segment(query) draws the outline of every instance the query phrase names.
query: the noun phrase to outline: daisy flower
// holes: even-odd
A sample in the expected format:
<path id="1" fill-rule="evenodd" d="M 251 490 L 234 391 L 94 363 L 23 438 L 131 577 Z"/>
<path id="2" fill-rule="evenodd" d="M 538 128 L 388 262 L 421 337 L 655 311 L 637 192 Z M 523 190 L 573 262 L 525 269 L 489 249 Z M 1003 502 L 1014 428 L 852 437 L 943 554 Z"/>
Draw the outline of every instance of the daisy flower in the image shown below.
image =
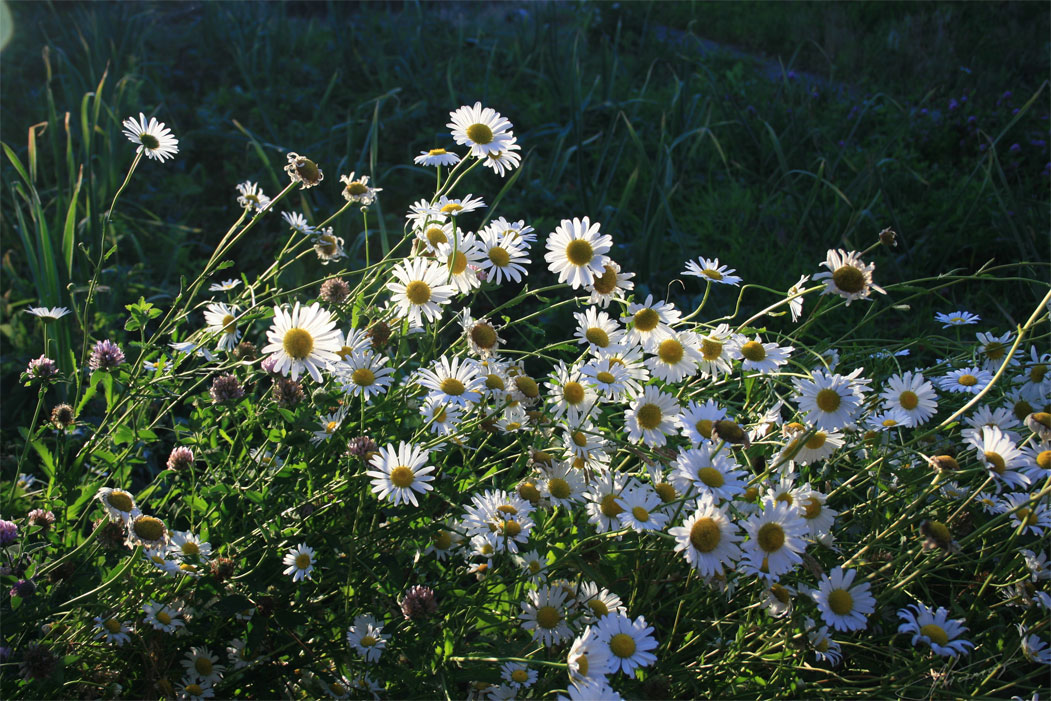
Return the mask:
<path id="1" fill-rule="evenodd" d="M 349 627 L 346 637 L 349 645 L 367 662 L 376 662 L 382 654 L 390 637 L 382 634 L 384 625 L 370 615 L 355 616 L 353 625 Z"/>
<path id="2" fill-rule="evenodd" d="M 402 261 L 392 269 L 391 273 L 396 282 L 387 283 L 386 288 L 392 292 L 392 302 L 402 317 L 407 317 L 411 325 L 420 326 L 422 317 L 426 317 L 427 321 L 437 321 L 441 316 L 441 306 L 448 303 L 455 290 L 451 285 L 447 284 L 447 276 L 437 262 L 423 258 L 416 258 Z"/>
<path id="3" fill-rule="evenodd" d="M 793 606 L 793 597 L 797 595 L 796 590 L 792 587 L 782 585 L 778 583 L 774 582 L 766 589 L 766 596 L 762 603 L 764 607 L 773 618 L 781 618 L 791 613 Z"/>
<path id="4" fill-rule="evenodd" d="M 800 277 L 799 281 L 788 290 L 787 295 L 790 313 L 793 323 L 797 322 L 802 313 L 803 301 L 802 295 L 805 285 L 810 279 L 810 275 L 804 275 Z"/>
<path id="5" fill-rule="evenodd" d="M 421 242 L 428 252 L 435 253 L 437 249 L 440 244 L 449 242 L 453 234 L 453 222 L 431 221 L 424 226 L 415 230 L 416 239 Z"/>
<path id="6" fill-rule="evenodd" d="M 106 510 L 109 520 L 115 522 L 125 522 L 140 513 L 131 494 L 120 489 L 100 488 L 95 498 L 99 500 Z"/>
<path id="7" fill-rule="evenodd" d="M 672 331 L 669 336 L 655 344 L 651 350 L 654 355 L 647 359 L 645 363 L 651 374 L 667 383 L 677 383 L 697 372 L 699 364 L 702 360 L 698 335 L 690 331 Z"/>
<path id="8" fill-rule="evenodd" d="M 651 447 L 660 447 L 666 444 L 668 435 L 675 433 L 681 425 L 679 403 L 673 395 L 662 392 L 654 386 L 648 386 L 632 400 L 630 407 L 625 413 L 624 424 L 628 432 L 628 439 L 634 442 L 642 442 Z"/>
<path id="9" fill-rule="evenodd" d="M 807 545 L 803 539 L 808 528 L 795 507 L 783 502 L 775 502 L 767 496 L 762 501 L 762 511 L 752 515 L 742 526 L 749 536 L 744 548 L 744 552 L 755 567 L 758 573 L 774 579 L 788 572 L 802 561 L 801 554 Z"/>
<path id="10" fill-rule="evenodd" d="M 729 568 L 740 556 L 741 552 L 738 544 L 742 539 L 737 527 L 731 522 L 726 511 L 716 506 L 714 500 L 707 494 L 696 500 L 694 512 L 684 518 L 681 526 L 671 528 L 668 532 L 676 539 L 675 552 L 682 552 L 685 559 L 699 574 L 706 577 L 713 576 L 722 571 L 724 567 Z"/>
<path id="11" fill-rule="evenodd" d="M 145 614 L 144 623 L 149 624 L 153 629 L 168 633 L 174 632 L 177 628 L 185 626 L 185 622 L 180 618 L 182 614 L 181 610 L 176 609 L 170 606 L 158 604 L 152 599 L 148 604 L 144 605 L 142 609 Z"/>
<path id="12" fill-rule="evenodd" d="M 981 429 L 981 435 L 972 435 L 968 441 L 977 451 L 979 459 L 997 481 L 1005 483 L 1012 489 L 1026 487 L 1030 482 L 1029 476 L 1018 470 L 1026 465 L 1025 456 L 998 426 L 986 426 Z"/>
<path id="13" fill-rule="evenodd" d="M 470 351 L 477 356 L 488 358 L 497 352 L 504 341 L 498 334 L 497 328 L 490 321 L 483 319 L 473 320 L 470 308 L 463 308 L 459 319 Z M 483 369 L 479 368 L 480 374 L 489 375 Z"/>
<path id="14" fill-rule="evenodd" d="M 132 629 L 129 623 L 122 622 L 115 618 L 96 617 L 93 619 L 95 624 L 94 628 L 95 632 L 94 639 L 119 646 L 121 646 L 130 640 L 129 633 L 132 633 Z"/>
<path id="15" fill-rule="evenodd" d="M 292 230 L 300 234 L 308 236 L 316 233 L 316 229 L 308 223 L 304 215 L 297 213 L 282 212 L 282 217 Z"/>
<path id="16" fill-rule="evenodd" d="M 817 628 L 813 628 L 813 621 L 807 617 L 806 622 L 807 634 L 810 645 L 813 650 L 818 661 L 831 663 L 834 666 L 838 666 L 842 660 L 842 653 L 840 645 L 828 636 L 828 627 L 824 626 Z"/>
<path id="17" fill-rule="evenodd" d="M 568 673 L 571 684 L 575 687 L 582 687 L 591 683 L 605 683 L 606 676 L 609 672 L 611 654 L 608 643 L 601 641 L 597 635 L 597 626 L 585 626 L 581 633 L 574 641 L 567 654 Z"/>
<path id="18" fill-rule="evenodd" d="M 696 261 L 690 260 L 686 262 L 686 269 L 680 274 L 699 277 L 710 283 L 724 284 L 734 286 L 738 286 L 741 281 L 740 277 L 733 274 L 737 271 L 720 264 L 718 258 L 710 259 L 701 257 Z"/>
<path id="19" fill-rule="evenodd" d="M 815 541 L 820 538 L 830 537 L 833 524 L 838 512 L 830 508 L 826 504 L 827 496 L 821 492 L 811 489 L 807 483 L 796 501 L 796 505 L 809 531 L 809 538 Z"/>
<path id="20" fill-rule="evenodd" d="M 228 279 L 219 283 L 210 284 L 209 291 L 229 291 L 234 289 L 241 284 L 241 279 Z"/>
<path id="21" fill-rule="evenodd" d="M 283 557 L 283 564 L 287 566 L 283 574 L 293 576 L 293 582 L 298 582 L 304 579 L 312 579 L 311 575 L 314 569 L 314 550 L 303 543 L 290 551 Z"/>
<path id="22" fill-rule="evenodd" d="M 703 405 L 691 400 L 681 417 L 682 429 L 682 434 L 695 445 L 712 440 L 712 431 L 716 423 L 727 418 L 726 410 L 721 407 L 713 400 L 709 399 Z"/>
<path id="23" fill-rule="evenodd" d="M 335 235 L 332 227 L 327 227 L 321 230 L 316 230 L 313 237 L 313 247 L 319 259 L 323 265 L 345 258 L 347 255 L 343 248 L 344 244 L 343 238 Z"/>
<path id="24" fill-rule="evenodd" d="M 340 182 L 344 184 L 342 195 L 347 202 L 355 202 L 359 203 L 363 206 L 367 206 L 373 203 L 377 192 L 382 191 L 382 188 L 376 188 L 369 185 L 369 175 L 363 175 L 359 178 L 355 179 L 355 173 L 353 171 L 348 175 L 340 176 Z"/>
<path id="25" fill-rule="evenodd" d="M 214 690 L 210 684 L 195 681 L 191 679 L 185 679 L 175 687 L 179 692 L 178 696 L 179 700 L 192 701 L 209 698 L 213 698 L 215 694 Z"/>
<path id="26" fill-rule="evenodd" d="M 292 183 L 300 183 L 303 189 L 314 187 L 323 181 L 324 176 L 321 170 L 315 162 L 294 152 L 289 152 L 286 157 L 287 163 L 284 169 L 289 176 Z"/>
<path id="27" fill-rule="evenodd" d="M 402 503 L 410 503 L 414 506 L 419 506 L 414 492 L 423 493 L 434 489 L 428 482 L 434 481 L 434 476 L 428 473 L 434 472 L 435 467 L 425 465 L 429 458 L 429 451 L 419 446 L 403 441 L 396 447 L 392 444 L 380 448 L 377 454 L 372 457 L 370 464 L 376 469 L 365 472 L 372 480 L 372 490 L 380 500 L 389 499 L 395 505 Z"/>
<path id="28" fill-rule="evenodd" d="M 419 368 L 414 379 L 418 384 L 430 390 L 429 397 L 436 397 L 446 402 L 456 404 L 462 407 L 467 407 L 481 400 L 481 392 L 486 380 L 480 375 L 476 365 L 472 362 L 455 357 L 442 356 L 432 363 L 431 368 Z"/>
<path id="29" fill-rule="evenodd" d="M 1034 501 L 1030 495 L 1023 493 L 1009 493 L 999 502 L 997 512 L 1002 513 L 1009 513 L 1009 517 L 1014 528 L 1021 528 L 1023 533 L 1031 533 L 1038 537 L 1043 537 L 1045 530 L 1051 529 L 1051 510 L 1044 501 Z"/>
<path id="30" fill-rule="evenodd" d="M 923 373 L 906 372 L 891 376 L 887 381 L 887 388 L 879 395 L 884 401 L 884 407 L 888 409 L 901 409 L 908 417 L 908 427 L 914 427 L 919 426 L 927 422 L 937 412 L 937 396 L 931 383 L 924 378 Z"/>
<path id="31" fill-rule="evenodd" d="M 186 678 L 201 684 L 213 685 L 221 680 L 225 666 L 217 663 L 219 658 L 211 653 L 207 647 L 192 647 L 186 654 L 186 658 L 180 661 L 186 672 Z"/>
<path id="32" fill-rule="evenodd" d="M 624 490 L 616 499 L 616 503 L 622 510 L 618 515 L 622 527 L 631 529 L 640 533 L 651 530 L 662 531 L 670 516 L 662 511 L 663 502 L 654 489 L 639 484 L 636 488 Z"/>
<path id="33" fill-rule="evenodd" d="M 942 324 L 942 328 L 947 328 L 957 326 L 975 324 L 981 320 L 979 316 L 963 310 L 946 313 L 935 313 L 935 321 Z"/>
<path id="34" fill-rule="evenodd" d="M 514 662 L 506 662 L 501 667 L 501 677 L 511 686 L 515 689 L 521 689 L 530 687 L 537 681 L 538 675 L 536 671 L 531 669 L 526 665 Z"/>
<path id="35" fill-rule="evenodd" d="M 393 370 L 387 366 L 388 357 L 366 350 L 353 352 L 341 362 L 335 364 L 332 368 L 343 393 L 352 396 L 361 396 L 367 404 L 372 398 L 387 392 L 393 380 Z"/>
<path id="36" fill-rule="evenodd" d="M 1022 450 L 1027 460 L 1027 465 L 1020 469 L 1030 478 L 1031 482 L 1041 484 L 1047 476 L 1051 476 L 1051 441 L 1042 440 L 1025 446 Z"/>
<path id="37" fill-rule="evenodd" d="M 676 466 L 671 478 L 674 485 L 681 492 L 686 493 L 692 490 L 709 495 L 716 500 L 728 500 L 744 491 L 745 485 L 743 480 L 744 474 L 728 451 L 715 451 L 711 442 L 703 442 L 696 449 L 680 450 L 676 460 Z"/>
<path id="38" fill-rule="evenodd" d="M 657 657 L 650 651 L 656 648 L 658 644 L 652 634 L 654 629 L 646 623 L 645 618 L 640 616 L 633 621 L 626 615 L 621 613 L 611 613 L 600 620 L 596 627 L 596 634 L 598 641 L 607 647 L 610 653 L 609 673 L 613 674 L 620 671 L 630 678 L 634 677 L 636 668 L 653 665 Z"/>
<path id="39" fill-rule="evenodd" d="M 652 295 L 648 295 L 642 304 L 632 303 L 628 305 L 627 314 L 624 318 L 630 318 L 631 324 L 625 336 L 626 343 L 639 345 L 646 350 L 652 351 L 661 341 L 673 335 L 672 326 L 678 323 L 682 315 L 671 303 L 659 302 L 654 302 Z"/>
<path id="40" fill-rule="evenodd" d="M 351 689 L 349 681 L 345 678 L 341 676 L 330 682 L 322 682 L 322 685 L 328 695 L 332 698 L 341 700 L 349 697 Z"/>
<path id="41" fill-rule="evenodd" d="M 594 359 L 580 367 L 580 374 L 604 401 L 615 401 L 627 394 L 631 384 L 627 369 L 624 364 L 605 354 L 601 354 L 599 358 Z"/>
<path id="42" fill-rule="evenodd" d="M 170 343 L 169 347 L 181 354 L 192 355 L 204 358 L 207 362 L 215 361 L 215 356 L 211 351 L 201 345 L 188 341 L 178 342 Z"/>
<path id="43" fill-rule="evenodd" d="M 598 398 L 596 393 L 585 381 L 578 368 L 568 368 L 563 361 L 559 361 L 559 365 L 553 369 L 552 373 L 544 384 L 549 392 L 547 399 L 549 403 L 553 405 L 551 415 L 555 420 L 560 419 L 565 415 L 571 423 L 579 423 L 589 415 L 597 403 Z"/>
<path id="44" fill-rule="evenodd" d="M 451 134 L 456 144 L 470 147 L 470 155 L 480 158 L 504 151 L 513 140 L 512 123 L 490 107 L 483 108 L 481 102 L 477 102 L 472 106 L 462 106 L 449 114 L 451 120 L 446 126 L 451 129 Z"/>
<path id="45" fill-rule="evenodd" d="M 290 312 L 278 306 L 274 306 L 274 320 L 267 334 L 268 345 L 262 349 L 262 353 L 272 355 L 277 359 L 273 372 L 291 376 L 293 381 L 305 370 L 317 383 L 322 381 L 321 369 L 338 359 L 336 352 L 340 349 L 339 336 L 336 324 L 330 313 L 324 310 L 316 303 L 308 307 L 301 307 L 298 301 Z"/>
<path id="46" fill-rule="evenodd" d="M 957 637 L 967 632 L 962 619 L 947 619 L 948 611 L 940 606 L 935 612 L 923 604 L 913 604 L 911 612 L 907 606 L 896 613 L 905 622 L 898 626 L 898 633 L 913 633 L 912 642 L 914 646 L 923 643 L 929 645 L 933 652 L 944 657 L 955 657 L 969 652 L 969 648 L 973 648 L 973 643 Z"/>
<path id="47" fill-rule="evenodd" d="M 1015 378 L 1015 382 L 1022 381 L 1022 386 L 1019 391 L 1022 396 L 1030 401 L 1046 405 L 1048 396 L 1051 395 L 1051 353 L 1039 354 L 1035 346 L 1030 346 L 1030 356 L 1028 360 L 1023 357 L 1023 374 Z"/>
<path id="48" fill-rule="evenodd" d="M 240 193 L 237 199 L 238 204 L 243 208 L 248 210 L 261 211 L 268 207 L 271 201 L 269 197 L 263 193 L 262 189 L 254 182 L 247 181 L 237 185 L 236 189 Z"/>
<path id="49" fill-rule="evenodd" d="M 414 158 L 414 164 L 430 167 L 447 166 L 455 165 L 460 162 L 460 158 L 457 154 L 441 148 L 435 148 L 428 151 L 421 151 L 419 156 Z"/>
<path id="50" fill-rule="evenodd" d="M 610 318 L 608 314 L 592 306 L 587 308 L 583 313 L 573 313 L 578 325 L 574 334 L 578 344 L 587 346 L 594 353 L 619 346 L 623 340 L 624 332 L 616 321 Z"/>
<path id="51" fill-rule="evenodd" d="M 445 436 L 452 434 L 456 431 L 462 417 L 463 411 L 459 405 L 447 402 L 444 398 L 432 396 L 425 400 L 421 409 L 421 417 L 431 433 Z"/>
<path id="52" fill-rule="evenodd" d="M 612 245 L 612 237 L 599 233 L 600 223 L 592 224 L 587 216 L 582 219 L 564 219 L 547 240 L 545 259 L 551 272 L 558 274 L 558 283 L 568 283 L 573 289 L 593 285 L 595 277 L 602 274 L 609 259 L 607 254 Z"/>
<path id="53" fill-rule="evenodd" d="M 140 112 L 138 122 L 133 116 L 123 120 L 124 134 L 132 143 L 139 144 L 136 153 L 145 153 L 147 157 L 155 159 L 162 163 L 168 158 L 173 158 L 178 151 L 178 141 L 167 127 L 152 117 L 147 124 L 144 114 Z"/>
<path id="54" fill-rule="evenodd" d="M 320 421 L 320 429 L 314 432 L 310 442 L 315 445 L 328 440 L 339 428 L 346 415 L 346 407 L 341 407 L 334 412 L 321 416 Z"/>
<path id="55" fill-rule="evenodd" d="M 595 582 L 585 581 L 581 585 L 576 597 L 584 613 L 584 622 L 588 624 L 595 624 L 603 617 L 610 613 L 621 613 L 626 614 L 627 610 L 619 596 L 605 588 L 600 588 Z"/>
<path id="56" fill-rule="evenodd" d="M 741 344 L 737 339 L 735 335 L 726 324 L 722 324 L 705 334 L 700 334 L 700 353 L 699 368 L 702 376 L 716 379 L 722 374 L 729 374 L 732 370 L 732 361 L 739 357 Z"/>
<path id="57" fill-rule="evenodd" d="M 487 206 L 482 198 L 476 198 L 469 194 L 463 198 L 452 198 L 442 195 L 436 203 L 431 206 L 430 213 L 433 217 L 438 218 L 443 221 L 448 217 L 456 218 L 458 216 Z"/>
<path id="58" fill-rule="evenodd" d="M 244 640 L 237 638 L 230 641 L 226 649 L 233 670 L 242 669 L 248 667 L 253 660 L 253 656 L 249 653 Z"/>
<path id="59" fill-rule="evenodd" d="M 890 431 L 896 428 L 904 428 L 909 426 L 910 422 L 909 416 L 904 411 L 899 408 L 891 408 L 881 412 L 875 412 L 869 415 L 866 420 L 865 425 L 868 430 L 877 433 Z"/>
<path id="60" fill-rule="evenodd" d="M 44 307 L 31 307 L 25 310 L 25 313 L 32 315 L 47 321 L 57 320 L 71 313 L 70 310 L 64 307 L 54 307 L 50 308 Z"/>
<path id="61" fill-rule="evenodd" d="M 219 339 L 216 349 L 232 351 L 240 341 L 241 333 L 236 324 L 237 315 L 241 312 L 238 307 L 221 303 L 211 303 L 206 308 L 204 314 L 207 325 L 206 332 L 210 334 L 219 334 Z"/>
<path id="62" fill-rule="evenodd" d="M 798 394 L 797 403 L 807 422 L 821 430 L 834 431 L 850 424 L 861 405 L 863 397 L 858 389 L 848 377 L 819 370 L 814 372 L 811 379 L 795 379 L 794 383 Z"/>
<path id="63" fill-rule="evenodd" d="M 978 351 L 978 356 L 983 362 L 983 368 L 991 374 L 995 373 L 1003 362 L 1014 340 L 1014 333 L 1006 332 L 999 337 L 989 333 L 980 332 L 975 335 L 981 345 Z M 1017 365 L 1019 356 L 1023 353 L 1017 349 L 1008 362 L 1011 365 Z"/>
<path id="64" fill-rule="evenodd" d="M 453 551 L 459 547 L 463 541 L 463 537 L 459 534 L 444 528 L 439 528 L 432 533 L 429 547 L 424 550 L 423 555 L 433 554 L 439 560 L 444 561 L 449 555 Z"/>
<path id="65" fill-rule="evenodd" d="M 611 301 L 624 299 L 627 293 L 634 289 L 634 284 L 631 280 L 636 273 L 622 273 L 620 265 L 610 259 L 606 262 L 603 273 L 595 276 L 590 286 L 586 285 L 585 290 L 591 293 L 586 302 L 587 304 L 598 305 L 605 309 Z"/>
<path id="66" fill-rule="evenodd" d="M 742 370 L 758 372 L 764 374 L 775 373 L 788 362 L 789 355 L 795 349 L 791 346 L 781 347 L 774 343 L 763 343 L 757 334 L 754 339 L 749 341 L 742 338 L 737 351 L 741 358 L 741 363 Z"/>
<path id="67" fill-rule="evenodd" d="M 992 381 L 992 374 L 985 370 L 974 367 L 967 367 L 953 370 L 946 375 L 936 378 L 935 382 L 942 391 L 961 393 L 978 394 Z"/>
<path id="68" fill-rule="evenodd" d="M 872 273 L 875 267 L 873 263 L 865 264 L 855 251 L 847 252 L 839 248 L 838 250 L 828 250 L 826 260 L 822 263 L 828 270 L 814 275 L 814 280 L 824 280 L 825 288 L 821 294 L 837 294 L 845 299 L 848 307 L 853 300 L 868 299 L 872 290 L 886 295 L 886 291 L 873 283 Z"/>
<path id="69" fill-rule="evenodd" d="M 485 254 L 479 249 L 475 234 L 458 232 L 456 237 L 457 241 L 455 248 L 451 242 L 438 244 L 436 254 L 446 274 L 447 282 L 453 285 L 460 294 L 465 294 L 481 285 L 477 272 L 480 268 Z"/>
<path id="70" fill-rule="evenodd" d="M 961 432 L 962 436 L 969 441 L 974 436 L 979 436 L 983 427 L 998 427 L 1007 438 L 1016 443 L 1020 440 L 1019 434 L 1011 429 L 1018 427 L 1021 423 L 1014 415 L 1010 408 L 1002 407 L 994 409 L 985 404 L 978 407 L 972 415 L 966 419 L 967 428 Z"/>
<path id="71" fill-rule="evenodd" d="M 520 565 L 531 582 L 536 583 L 546 580 L 548 574 L 546 557 L 539 555 L 535 549 L 527 553 L 521 554 L 516 558 L 516 562 Z"/>
<path id="72" fill-rule="evenodd" d="M 134 515 L 126 521 L 127 531 L 126 543 L 131 548 L 141 545 L 146 549 L 156 549 L 166 547 L 169 540 L 169 534 L 165 524 L 161 519 L 140 513 Z"/>
<path id="73" fill-rule="evenodd" d="M 623 511 L 617 500 L 626 487 L 626 478 L 619 473 L 608 471 L 604 471 L 593 477 L 589 488 L 584 495 L 586 503 L 585 507 L 590 521 L 595 525 L 598 534 L 621 529 L 619 516 Z"/>
<path id="74" fill-rule="evenodd" d="M 837 566 L 830 574 L 823 576 L 817 588 L 810 593 L 817 604 L 824 622 L 839 631 L 851 631 L 862 630 L 867 627 L 866 617 L 875 611 L 875 600 L 869 592 L 870 586 L 867 582 L 851 586 L 856 576 L 856 570 L 844 570 Z"/>
<path id="75" fill-rule="evenodd" d="M 571 633 L 567 623 L 568 607 L 566 603 L 568 593 L 559 586 L 545 586 L 529 591 L 526 601 L 521 602 L 522 611 L 518 617 L 522 622 L 522 628 L 533 633 L 533 639 L 548 647 L 554 646 L 570 637 Z"/>
<path id="76" fill-rule="evenodd" d="M 527 273 L 525 266 L 529 264 L 526 245 L 522 239 L 510 232 L 496 228 L 492 224 L 479 233 L 478 247 L 482 255 L 480 266 L 486 275 L 486 280 L 498 285 L 505 279 L 518 283 Z"/>
<path id="77" fill-rule="evenodd" d="M 555 462 L 542 472 L 538 487 L 542 496 L 547 498 L 551 503 L 571 509 L 572 504 L 583 500 L 586 485 L 583 473 L 563 462 Z"/>
<path id="78" fill-rule="evenodd" d="M 482 165 L 492 170 L 502 178 L 506 173 L 518 167 L 521 163 L 520 148 L 515 137 L 512 137 L 504 149 L 496 152 L 491 152 L 482 159 Z"/>
<path id="79" fill-rule="evenodd" d="M 199 558 L 205 561 L 211 554 L 211 546 L 208 542 L 202 541 L 199 537 L 188 531 L 173 531 L 171 535 L 171 541 L 168 546 L 169 552 L 177 555 L 183 558 Z"/>
<path id="80" fill-rule="evenodd" d="M 567 426 L 563 434 L 563 444 L 567 452 L 575 458 L 585 461 L 605 454 L 605 449 L 609 445 L 598 428 L 589 421 L 581 421 Z"/>
<path id="81" fill-rule="evenodd" d="M 1035 634 L 1027 636 L 1027 629 L 1019 623 L 1017 627 L 1021 638 L 1021 649 L 1026 659 L 1035 664 L 1051 665 L 1051 649 L 1048 644 L 1042 640 Z"/>

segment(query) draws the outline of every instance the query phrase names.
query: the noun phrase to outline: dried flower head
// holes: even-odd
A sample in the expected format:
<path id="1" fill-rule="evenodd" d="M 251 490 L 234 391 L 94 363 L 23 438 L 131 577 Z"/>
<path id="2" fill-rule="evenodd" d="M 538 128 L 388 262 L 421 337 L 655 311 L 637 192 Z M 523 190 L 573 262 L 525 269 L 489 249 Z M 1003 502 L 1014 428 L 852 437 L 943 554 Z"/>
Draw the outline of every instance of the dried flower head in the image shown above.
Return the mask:
<path id="1" fill-rule="evenodd" d="M 209 391 L 212 398 L 213 402 L 217 404 L 239 400 L 245 396 L 245 392 L 237 378 L 231 374 L 225 374 L 216 378 L 213 382 Z"/>
<path id="2" fill-rule="evenodd" d="M 935 469 L 941 471 L 955 471 L 959 469 L 958 463 L 953 456 L 945 454 L 931 457 L 929 460 L 930 465 Z"/>
<path id="3" fill-rule="evenodd" d="M 897 233 L 888 227 L 882 230 L 878 235 L 880 243 L 883 245 L 892 248 L 897 246 Z"/>
<path id="4" fill-rule="evenodd" d="M 111 550 L 123 550 L 127 548 L 124 541 L 124 528 L 120 522 L 113 521 L 107 518 L 94 520 L 94 528 L 97 534 L 95 539 L 105 548 Z"/>
<path id="5" fill-rule="evenodd" d="M 178 446 L 172 449 L 166 464 L 168 468 L 177 471 L 185 470 L 191 467 L 195 461 L 194 453 L 190 448 L 182 446 Z"/>
<path id="6" fill-rule="evenodd" d="M 25 679 L 43 680 L 51 676 L 57 659 L 50 649 L 43 645 L 37 644 L 31 644 L 24 650 L 20 667 L 20 672 Z"/>
<path id="7" fill-rule="evenodd" d="M 333 304 L 339 304 L 346 300 L 349 295 L 351 290 L 349 284 L 340 278 L 332 278 L 323 283 L 320 290 L 320 298 L 324 301 Z"/>
<path id="8" fill-rule="evenodd" d="M 303 188 L 308 188 L 318 185 L 323 179 L 323 173 L 316 163 L 305 157 L 301 156 L 294 152 L 287 153 L 288 162 L 284 169 L 289 175 L 292 182 L 297 182 L 301 183 Z"/>
<path id="9" fill-rule="evenodd" d="M 97 342 L 93 350 L 89 359 L 89 367 L 92 371 L 99 370 L 110 370 L 122 364 L 125 360 L 125 355 L 118 345 L 108 340 L 102 340 Z"/>
<path id="10" fill-rule="evenodd" d="M 278 405 L 283 408 L 290 408 L 295 406 L 305 399 L 305 394 L 301 385 L 298 381 L 288 378 L 282 377 L 275 380 L 273 388 L 273 396 Z"/>
<path id="11" fill-rule="evenodd" d="M 220 557 L 213 560 L 209 563 L 211 574 L 220 582 L 227 580 L 235 574 L 236 570 L 236 564 L 233 559 L 226 557 Z"/>
<path id="12" fill-rule="evenodd" d="M 952 534 L 948 526 L 944 523 L 940 521 L 926 519 L 919 526 L 920 533 L 925 537 L 924 548 L 929 549 L 937 548 L 949 552 L 959 552 L 959 547 L 953 539 Z"/>
<path id="13" fill-rule="evenodd" d="M 55 522 L 55 517 L 52 511 L 41 509 L 34 509 L 28 513 L 28 521 L 33 525 L 39 526 L 45 530 L 49 529 Z"/>
<path id="14" fill-rule="evenodd" d="M 363 459 L 370 454 L 378 450 L 378 445 L 374 440 L 366 436 L 359 436 L 350 440 L 348 443 L 346 454 L 352 457 Z"/>
<path id="15" fill-rule="evenodd" d="M 378 321 L 369 326 L 366 332 L 370 339 L 374 349 L 379 349 L 384 347 L 390 339 L 391 333 L 391 329 L 389 325 L 382 321 Z"/>
<path id="16" fill-rule="evenodd" d="M 257 359 L 259 356 L 258 349 L 256 345 L 248 341 L 242 341 L 233 349 L 233 354 L 236 359 L 243 361 L 251 361 Z"/>
<path id="17" fill-rule="evenodd" d="M 65 429 L 73 425 L 75 421 L 74 410 L 69 404 L 61 404 L 53 408 L 51 415 L 51 421 L 58 429 Z"/>

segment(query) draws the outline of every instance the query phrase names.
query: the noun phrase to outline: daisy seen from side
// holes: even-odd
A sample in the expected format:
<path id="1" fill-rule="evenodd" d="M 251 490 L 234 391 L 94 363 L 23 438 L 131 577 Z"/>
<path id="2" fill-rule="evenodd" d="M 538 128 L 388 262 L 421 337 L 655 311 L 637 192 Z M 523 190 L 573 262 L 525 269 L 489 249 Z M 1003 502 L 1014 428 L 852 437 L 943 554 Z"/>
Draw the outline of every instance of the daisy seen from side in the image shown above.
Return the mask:
<path id="1" fill-rule="evenodd" d="M 876 268 L 874 264 L 863 262 L 856 251 L 828 250 L 826 260 L 821 263 L 828 269 L 814 275 L 813 280 L 823 280 L 825 285 L 822 295 L 829 294 L 837 294 L 846 300 L 846 306 L 859 299 L 869 299 L 872 290 L 886 295 L 886 291 L 873 283 L 872 271 Z"/>

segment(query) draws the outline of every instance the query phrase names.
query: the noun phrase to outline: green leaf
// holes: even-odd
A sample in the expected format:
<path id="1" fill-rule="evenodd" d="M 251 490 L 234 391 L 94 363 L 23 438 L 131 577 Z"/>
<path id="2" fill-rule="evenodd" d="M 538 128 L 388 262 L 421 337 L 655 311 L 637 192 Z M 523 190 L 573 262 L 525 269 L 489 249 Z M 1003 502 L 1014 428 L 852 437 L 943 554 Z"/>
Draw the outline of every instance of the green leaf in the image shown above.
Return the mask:
<path id="1" fill-rule="evenodd" d="M 44 445 L 41 441 L 32 441 L 31 446 L 41 459 L 41 466 L 46 475 L 49 479 L 53 479 L 56 473 L 56 465 L 53 456 L 48 447 Z"/>

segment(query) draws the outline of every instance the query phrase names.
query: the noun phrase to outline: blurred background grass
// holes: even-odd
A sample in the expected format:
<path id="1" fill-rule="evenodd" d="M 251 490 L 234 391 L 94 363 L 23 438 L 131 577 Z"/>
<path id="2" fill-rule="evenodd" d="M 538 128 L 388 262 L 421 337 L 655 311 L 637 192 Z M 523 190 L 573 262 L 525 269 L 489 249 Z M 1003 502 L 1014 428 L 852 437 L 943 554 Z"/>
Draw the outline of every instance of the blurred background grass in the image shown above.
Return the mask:
<path id="1" fill-rule="evenodd" d="M 283 184 L 285 152 L 296 151 L 319 161 L 327 181 L 287 205 L 326 214 L 342 203 L 337 182 L 340 173 L 367 172 L 384 191 L 376 213 L 395 241 L 409 203 L 431 191 L 433 174 L 411 165 L 418 151 L 451 143 L 444 125 L 449 110 L 479 100 L 511 119 L 526 157 L 513 188 L 493 215 L 526 219 L 544 238 L 563 217 L 591 216 L 618 242 L 613 256 L 650 291 L 688 306 L 697 303 L 698 285 L 665 287 L 690 256 L 718 257 L 750 282 L 785 290 L 804 272 L 814 273 L 829 247 L 864 248 L 888 225 L 900 233 L 900 247 L 876 256 L 878 283 L 932 276 L 958 267 L 972 272 L 988 261 L 1047 263 L 1049 256 L 1048 12 L 1041 3 L 424 3 L 394 2 L 34 3 L 11 4 L 15 32 L 2 57 L 0 137 L 27 170 L 28 181 L 3 157 L 1 322 L 5 419 L 25 404 L 11 380 L 40 349 L 39 327 L 18 312 L 30 304 L 79 304 L 100 245 L 117 247 L 104 266 L 97 330 L 123 323 L 124 305 L 141 295 L 163 306 L 237 216 L 235 184 L 255 180 L 271 195 Z M 1004 326 L 1029 313 L 1040 294 L 1014 273 L 993 284 L 953 288 L 912 301 L 912 310 L 886 319 L 895 338 L 926 334 L 934 310 L 968 309 Z M 141 110 L 166 122 L 180 141 L 180 154 L 169 164 L 144 163 L 114 216 L 111 241 L 99 242 L 98 224 L 134 153 L 120 131 L 121 120 Z M 283 241 L 284 224 L 274 215 L 236 255 L 230 275 L 251 275 L 267 265 Z M 469 177 L 464 192 L 493 195 L 499 187 L 487 172 Z M 734 294 L 713 295 L 706 317 L 733 312 Z M 335 230 L 351 244 L 360 233 L 360 221 L 344 216 Z M 1033 266 L 1022 275 L 1046 281 L 1048 268 Z M 55 271 L 44 270 L 48 250 L 62 260 Z M 306 266 L 289 274 L 315 280 L 318 271 Z M 533 271 L 544 276 L 541 252 L 534 252 Z"/>

